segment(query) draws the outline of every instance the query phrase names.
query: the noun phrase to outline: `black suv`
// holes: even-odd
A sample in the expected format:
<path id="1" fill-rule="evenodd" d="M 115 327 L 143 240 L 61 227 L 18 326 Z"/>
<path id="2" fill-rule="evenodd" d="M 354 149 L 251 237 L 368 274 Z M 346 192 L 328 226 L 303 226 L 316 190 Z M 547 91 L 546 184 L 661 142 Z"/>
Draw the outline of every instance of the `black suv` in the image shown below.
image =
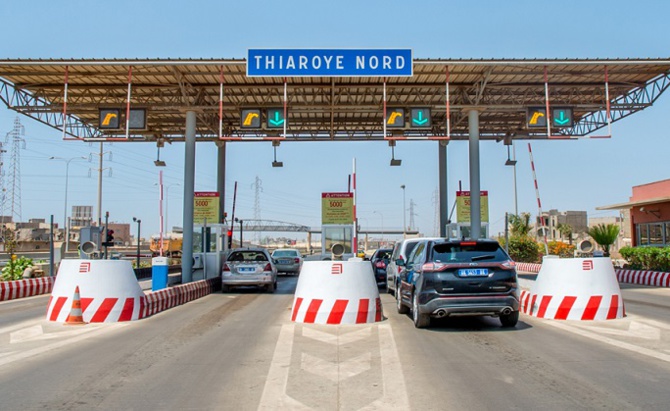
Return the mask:
<path id="1" fill-rule="evenodd" d="M 415 246 L 406 263 L 399 259 L 396 263 L 404 267 L 400 273 L 399 289 L 396 293 L 398 313 L 405 314 L 411 308 L 413 321 L 417 328 L 429 327 L 431 317 L 436 318 L 452 316 L 477 315 L 499 317 L 503 327 L 513 327 L 517 324 L 519 316 L 519 294 L 517 276 L 514 262 L 495 240 L 464 241 L 436 240 L 424 240 Z"/>

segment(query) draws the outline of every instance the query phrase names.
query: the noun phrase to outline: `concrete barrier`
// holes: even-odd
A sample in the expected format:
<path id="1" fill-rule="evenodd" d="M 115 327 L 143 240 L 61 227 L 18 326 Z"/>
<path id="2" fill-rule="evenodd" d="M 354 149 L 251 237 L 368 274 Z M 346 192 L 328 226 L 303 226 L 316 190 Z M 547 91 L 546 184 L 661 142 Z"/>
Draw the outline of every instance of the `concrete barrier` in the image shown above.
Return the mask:
<path id="1" fill-rule="evenodd" d="M 140 318 L 145 318 L 174 307 L 205 296 L 221 289 L 221 279 L 217 277 L 211 279 L 198 281 L 152 292 L 146 294 Z"/>
<path id="2" fill-rule="evenodd" d="M 15 299 L 28 297 L 50 293 L 53 287 L 54 281 L 54 277 L 42 277 L 40 278 L 35 278 L 12 281 L 4 281 L 0 282 L 0 301 L 5 301 Z"/>
<path id="3" fill-rule="evenodd" d="M 562 259 L 545 257 L 536 281 L 532 286 L 530 292 L 523 292 L 521 298 L 521 311 L 526 314 L 540 318 L 560 320 L 601 320 L 622 318 L 625 314 L 623 300 L 611 260 L 603 257 Z"/>
<path id="4" fill-rule="evenodd" d="M 383 317 L 380 297 L 371 264 L 359 258 L 353 258 L 348 261 L 326 261 L 304 262 L 297 284 L 292 311 L 292 321 L 300 323 L 333 324 L 351 324 L 370 323 L 382 321 Z"/>

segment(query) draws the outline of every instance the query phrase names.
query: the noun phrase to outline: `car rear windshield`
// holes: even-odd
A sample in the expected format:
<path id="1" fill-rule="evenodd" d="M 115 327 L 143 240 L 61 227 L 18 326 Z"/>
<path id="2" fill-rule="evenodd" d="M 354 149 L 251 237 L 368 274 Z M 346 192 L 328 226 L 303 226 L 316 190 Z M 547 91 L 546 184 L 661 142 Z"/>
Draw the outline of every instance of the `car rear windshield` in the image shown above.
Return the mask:
<path id="1" fill-rule="evenodd" d="M 505 261 L 509 259 L 498 243 L 445 243 L 441 244 L 434 244 L 431 261 L 447 263 L 456 263 L 475 262 L 479 261 L 486 262 L 496 262 Z"/>
<path id="2" fill-rule="evenodd" d="M 380 250 L 376 252 L 374 258 L 377 259 L 390 259 L 392 250 Z"/>
<path id="3" fill-rule="evenodd" d="M 295 251 L 289 250 L 278 250 L 273 253 L 274 258 L 275 257 L 297 257 L 298 255 L 299 254 Z"/>
<path id="4" fill-rule="evenodd" d="M 237 251 L 230 254 L 227 260 L 231 262 L 242 261 L 264 261 L 264 262 L 268 261 L 267 257 L 266 257 L 265 253 L 257 251 Z"/>

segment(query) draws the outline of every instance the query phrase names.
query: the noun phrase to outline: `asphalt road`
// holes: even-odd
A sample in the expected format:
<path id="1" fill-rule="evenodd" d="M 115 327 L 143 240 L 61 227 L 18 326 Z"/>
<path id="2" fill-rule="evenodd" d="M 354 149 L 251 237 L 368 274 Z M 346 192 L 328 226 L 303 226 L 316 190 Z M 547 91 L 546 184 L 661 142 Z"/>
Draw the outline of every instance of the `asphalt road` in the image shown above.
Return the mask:
<path id="1" fill-rule="evenodd" d="M 261 293 L 251 289 L 229 294 L 216 293 L 143 320 L 127 323 L 69 326 L 44 321 L 48 295 L 0 303 L 0 410 L 301 410 L 506 410 L 510 409 L 577 410 L 666 410 L 670 401 L 670 289 L 623 286 L 627 317 L 619 320 L 595 322 L 547 321 L 523 315 L 516 329 L 501 329 L 497 320 L 488 318 L 444 319 L 425 331 L 415 329 L 408 316 L 396 314 L 393 296 L 381 294 L 386 319 L 382 323 L 351 326 L 302 325 L 290 322 L 290 311 L 297 277 L 281 277 L 276 294 Z"/>

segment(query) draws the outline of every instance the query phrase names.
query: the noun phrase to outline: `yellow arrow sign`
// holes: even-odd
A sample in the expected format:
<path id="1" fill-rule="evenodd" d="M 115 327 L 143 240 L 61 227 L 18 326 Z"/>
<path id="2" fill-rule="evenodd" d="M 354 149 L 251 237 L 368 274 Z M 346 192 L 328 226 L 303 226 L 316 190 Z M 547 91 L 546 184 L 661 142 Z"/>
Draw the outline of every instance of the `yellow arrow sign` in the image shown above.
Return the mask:
<path id="1" fill-rule="evenodd" d="M 402 114 L 398 112 L 393 112 L 390 116 L 387 122 L 387 124 L 391 125 L 395 123 L 395 120 L 396 118 L 401 116 Z"/>
<path id="2" fill-rule="evenodd" d="M 246 126 L 251 126 L 254 118 L 259 117 L 258 114 L 259 113 L 254 113 L 252 112 L 247 114 L 243 122 L 243 125 Z"/>
<path id="3" fill-rule="evenodd" d="M 539 112 L 534 112 L 529 122 L 529 124 L 533 125 L 537 124 L 540 117 L 544 117 L 545 116 L 543 113 Z"/>
<path id="4" fill-rule="evenodd" d="M 102 122 L 102 126 L 109 126 L 112 119 L 116 118 L 117 116 L 117 114 L 113 113 L 107 113 L 105 117 Z"/>

